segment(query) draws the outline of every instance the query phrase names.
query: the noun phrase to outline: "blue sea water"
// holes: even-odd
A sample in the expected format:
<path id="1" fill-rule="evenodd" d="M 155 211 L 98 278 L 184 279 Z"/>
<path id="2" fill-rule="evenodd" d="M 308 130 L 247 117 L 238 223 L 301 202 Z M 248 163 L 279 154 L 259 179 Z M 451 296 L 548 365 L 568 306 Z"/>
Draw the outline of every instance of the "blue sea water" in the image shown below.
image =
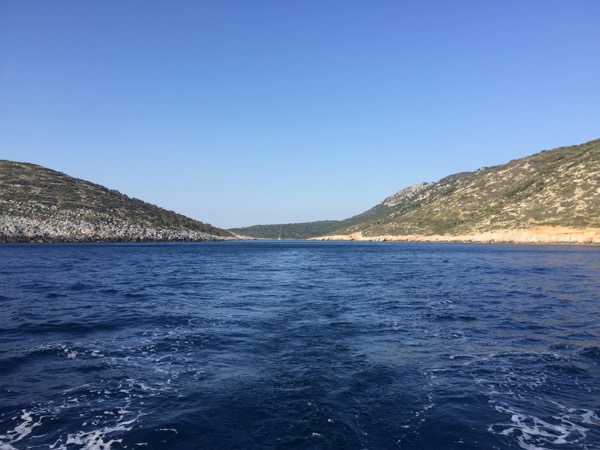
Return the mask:
<path id="1" fill-rule="evenodd" d="M 182 244 L 49 244 L 0 246 L 0 449 L 337 449 L 515 449 L 600 449 L 600 247 L 256 241 Z"/>

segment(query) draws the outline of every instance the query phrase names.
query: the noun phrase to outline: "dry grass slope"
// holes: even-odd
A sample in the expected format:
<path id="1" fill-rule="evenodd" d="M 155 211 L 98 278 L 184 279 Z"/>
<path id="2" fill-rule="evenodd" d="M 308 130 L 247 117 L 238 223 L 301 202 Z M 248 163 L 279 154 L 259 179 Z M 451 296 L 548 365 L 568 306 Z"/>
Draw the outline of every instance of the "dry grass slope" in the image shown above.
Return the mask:
<path id="1" fill-rule="evenodd" d="M 393 207 L 393 211 L 385 218 L 338 230 L 330 234 L 347 235 L 358 232 L 363 237 L 387 236 L 462 236 L 480 233 L 548 226 L 558 226 L 576 228 L 596 228 L 600 226 L 600 139 L 580 145 L 560 148 L 543 152 L 502 165 L 449 176 L 435 183 L 423 184 L 398 192 L 381 203 Z"/>

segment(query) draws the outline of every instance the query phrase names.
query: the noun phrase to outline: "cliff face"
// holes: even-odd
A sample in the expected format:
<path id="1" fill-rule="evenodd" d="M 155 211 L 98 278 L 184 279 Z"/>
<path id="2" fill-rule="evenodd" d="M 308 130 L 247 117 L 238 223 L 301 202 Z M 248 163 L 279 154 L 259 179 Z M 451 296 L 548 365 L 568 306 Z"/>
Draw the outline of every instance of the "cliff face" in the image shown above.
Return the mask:
<path id="1" fill-rule="evenodd" d="M 455 174 L 433 183 L 422 183 L 402 189 L 366 212 L 343 221 L 322 222 L 319 228 L 306 224 L 277 225 L 277 231 L 284 237 L 289 229 L 294 229 L 296 237 L 307 238 L 322 236 L 351 239 L 420 240 L 449 241 L 456 240 L 518 242 L 528 242 L 526 235 L 534 236 L 532 242 L 574 242 L 574 234 L 577 230 L 587 233 L 582 242 L 590 242 L 589 233 L 600 229 L 600 139 L 583 144 L 545 151 L 495 167 L 483 168 L 476 171 Z M 235 231 L 250 236 L 275 238 L 264 225 Z M 538 232 L 546 227 L 565 227 L 572 230 L 564 233 Z"/>
<path id="2" fill-rule="evenodd" d="M 62 173 L 31 164 L 0 160 L 0 242 L 125 242 L 148 241 L 201 241 L 233 238 L 232 233 L 169 211 L 96 184 L 71 177 Z"/>

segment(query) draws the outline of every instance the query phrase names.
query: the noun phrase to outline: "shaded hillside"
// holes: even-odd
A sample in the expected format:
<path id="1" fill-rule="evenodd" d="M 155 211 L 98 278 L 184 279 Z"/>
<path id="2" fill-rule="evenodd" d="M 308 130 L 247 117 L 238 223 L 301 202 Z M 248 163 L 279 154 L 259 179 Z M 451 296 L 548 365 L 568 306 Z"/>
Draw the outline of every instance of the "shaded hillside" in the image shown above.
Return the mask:
<path id="1" fill-rule="evenodd" d="M 335 220 L 285 224 L 262 225 L 258 225 L 242 228 L 236 228 L 230 229 L 233 233 L 259 239 L 306 239 L 331 233 L 337 230 L 347 227 L 386 217 L 390 214 L 390 208 L 385 205 L 381 204 L 365 212 L 347 219 L 337 221 Z"/>
<path id="2" fill-rule="evenodd" d="M 59 172 L 31 164 L 0 160 L 0 241 L 123 241 L 208 240 L 233 237 L 231 233 L 156 206 L 93 183 L 71 177 Z"/>
<path id="3" fill-rule="evenodd" d="M 498 166 L 480 169 L 476 171 L 454 174 L 434 183 L 423 183 L 403 189 L 366 212 L 342 221 L 331 221 L 242 228 L 233 231 L 250 236 L 272 238 L 281 237 L 309 238 L 321 235 L 345 235 L 360 232 L 363 236 L 402 235 L 462 235 L 471 233 L 548 225 L 570 227 L 600 227 L 600 139 L 583 144 L 545 151 Z"/>
<path id="4" fill-rule="evenodd" d="M 340 228 L 339 221 L 332 220 L 328 221 L 320 221 L 301 223 L 281 224 L 257 225 L 241 228 L 236 228 L 230 229 L 231 232 L 245 236 L 260 239 L 305 239 L 309 237 L 324 235 Z"/>

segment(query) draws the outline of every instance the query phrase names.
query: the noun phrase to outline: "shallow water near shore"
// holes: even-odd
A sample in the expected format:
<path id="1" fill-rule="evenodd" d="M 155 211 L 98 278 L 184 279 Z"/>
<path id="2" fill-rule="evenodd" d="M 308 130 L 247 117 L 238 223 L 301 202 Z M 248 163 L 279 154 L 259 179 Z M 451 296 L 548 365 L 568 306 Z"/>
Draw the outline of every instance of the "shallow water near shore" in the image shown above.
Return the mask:
<path id="1" fill-rule="evenodd" d="M 53 244 L 0 246 L 0 449 L 243 448 L 299 448 L 592 449 L 600 447 L 600 247 L 272 241 L 181 244 Z"/>

